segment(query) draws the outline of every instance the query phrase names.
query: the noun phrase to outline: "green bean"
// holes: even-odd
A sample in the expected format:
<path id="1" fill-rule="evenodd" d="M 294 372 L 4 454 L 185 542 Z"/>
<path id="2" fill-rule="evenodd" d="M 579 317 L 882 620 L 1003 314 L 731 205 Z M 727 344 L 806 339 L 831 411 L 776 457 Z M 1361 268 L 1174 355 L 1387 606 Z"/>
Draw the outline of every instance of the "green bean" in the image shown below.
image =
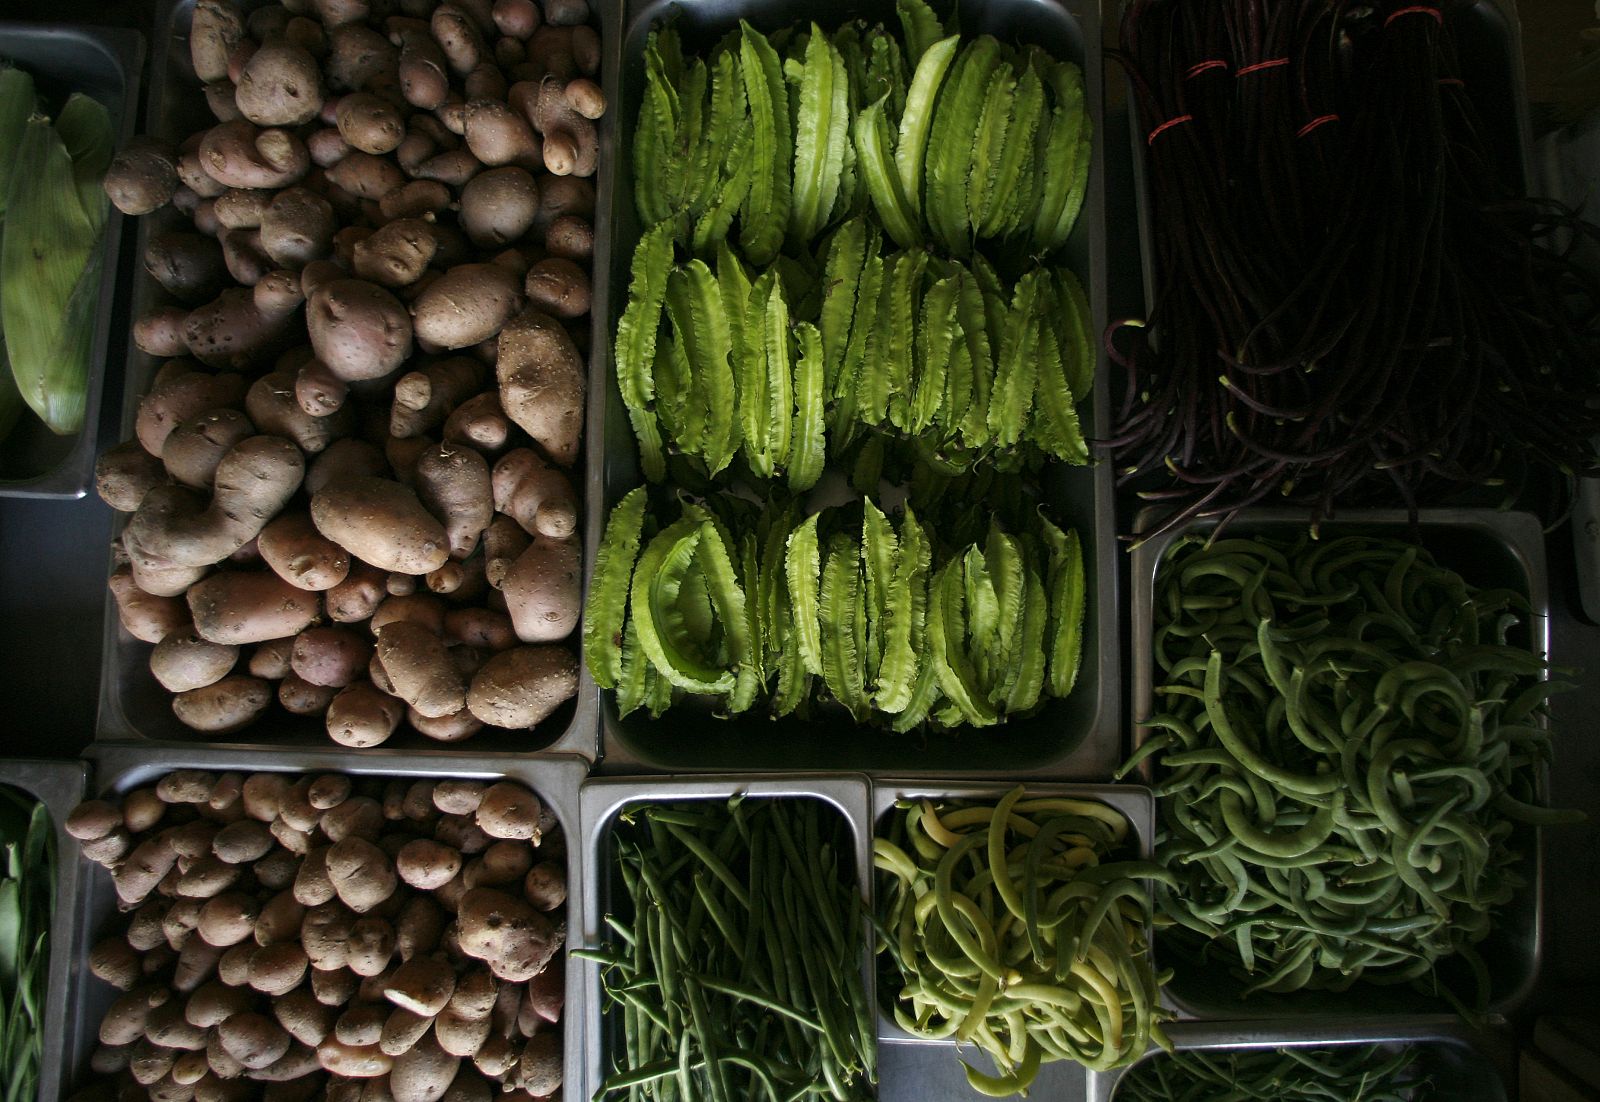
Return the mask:
<path id="1" fill-rule="evenodd" d="M 1215 1052 L 1189 1051 L 1153 1055 L 1135 1066 L 1117 1083 L 1117 1102 L 1214 1102 L 1255 1099 L 1277 1102 L 1358 1102 L 1427 1102 L 1440 1096 L 1431 1080 L 1425 1075 L 1418 1049 L 1404 1045 L 1341 1044 L 1323 1047 L 1295 1046 Z"/>
<path id="2" fill-rule="evenodd" d="M 869 1099 L 875 1074 L 871 1046 L 875 1043 L 859 977 L 861 962 L 860 892 L 832 855 L 847 851 L 849 832 L 840 818 L 807 800 L 737 799 L 725 803 L 699 802 L 629 808 L 614 828 L 617 866 L 630 913 L 605 919 L 616 941 L 574 953 L 599 965 L 608 1012 L 620 1016 L 623 1042 L 613 1051 L 597 1099 L 618 1095 L 660 1102 L 800 1099 L 821 1091 L 846 1102 Z"/>
<path id="3" fill-rule="evenodd" d="M 1160 978 L 1143 962 L 1149 907 L 1143 876 L 1168 874 L 1149 862 L 1116 860 L 1128 823 L 1115 810 L 1092 801 L 1027 797 L 1019 786 L 993 805 L 919 802 L 900 806 L 873 849 L 881 873 L 880 946 L 902 979 L 893 1010 L 898 1023 L 918 1036 L 969 1039 L 994 1059 L 997 1075 L 968 1070 L 969 1083 L 982 1093 L 1013 1093 L 1027 1088 L 1042 1062 L 1070 1058 L 1098 1068 L 1116 1067 L 1137 1057 L 1151 1041 L 1164 1042 L 1157 996 Z"/>
<path id="4" fill-rule="evenodd" d="M 1438 969 L 1452 956 L 1474 974 L 1472 945 L 1490 933 L 1493 913 L 1512 899 L 1525 840 L 1514 833 L 1512 821 L 1563 822 L 1570 817 L 1534 805 L 1535 766 L 1549 755 L 1549 737 L 1538 721 L 1550 689 L 1543 660 L 1504 641 L 1523 602 L 1503 591 L 1477 591 L 1414 545 L 1367 536 L 1318 542 L 1291 540 L 1179 540 L 1158 569 L 1155 591 L 1156 729 L 1122 769 L 1149 773 L 1161 802 L 1157 856 L 1177 880 L 1156 885 L 1156 904 L 1176 928 L 1170 941 L 1178 959 L 1200 965 L 1209 957 L 1225 960 L 1246 993 L 1401 982 L 1457 1002 Z"/>

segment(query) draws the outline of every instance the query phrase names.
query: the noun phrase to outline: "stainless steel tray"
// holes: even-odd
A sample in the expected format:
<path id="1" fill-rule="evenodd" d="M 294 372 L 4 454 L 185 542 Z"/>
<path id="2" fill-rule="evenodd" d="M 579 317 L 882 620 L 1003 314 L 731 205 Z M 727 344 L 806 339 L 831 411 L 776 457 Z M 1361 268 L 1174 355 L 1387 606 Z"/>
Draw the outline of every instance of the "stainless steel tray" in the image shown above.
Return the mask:
<path id="1" fill-rule="evenodd" d="M 1114 527 L 1112 470 L 1104 463 L 1086 469 L 1053 464 L 1044 479 L 1047 499 L 1084 540 L 1088 585 L 1084 663 L 1075 693 L 1026 720 L 948 735 L 910 737 L 857 729 L 843 719 L 769 721 L 755 716 L 722 722 L 684 706 L 655 721 L 638 714 L 619 719 L 610 694 L 600 694 L 602 771 L 630 773 L 848 769 L 874 773 L 978 776 L 1009 775 L 1091 780 L 1106 778 L 1121 754 L 1119 599 Z M 893 5 L 879 0 L 867 5 L 835 0 L 799 10 L 780 0 L 627 0 L 620 47 L 610 58 L 618 67 L 609 114 L 628 130 L 602 168 L 610 271 L 609 293 L 595 295 L 596 310 L 619 318 L 626 301 L 632 252 L 641 232 L 631 186 L 631 131 L 644 85 L 642 54 L 649 28 L 671 14 L 688 40 L 708 43 L 743 18 L 766 31 L 806 16 L 828 26 L 855 15 L 897 26 Z M 990 33 L 1006 41 L 1034 43 L 1083 66 L 1089 115 L 1096 131 L 1085 203 L 1063 259 L 1083 277 L 1097 334 L 1107 323 L 1104 129 L 1100 7 L 1089 0 L 974 0 L 959 6 L 964 31 Z M 641 481 L 634 437 L 614 382 L 609 339 L 596 342 L 591 375 L 588 540 L 590 573 L 607 509 Z M 1110 405 L 1101 350 L 1093 398 L 1092 435 L 1103 438 L 1109 431 Z"/>
<path id="2" fill-rule="evenodd" d="M 1436 1086 L 1438 1098 L 1458 1102 L 1506 1102 L 1507 1095 L 1499 1070 L 1480 1045 L 1486 1040 L 1445 1019 L 1412 1018 L 1376 1019 L 1361 1023 L 1309 1022 L 1289 1027 L 1278 1021 L 1245 1021 L 1225 1023 L 1179 1023 L 1166 1028 L 1177 1050 L 1210 1052 L 1283 1047 L 1308 1048 L 1373 1044 L 1418 1046 L 1419 1059 Z M 1089 1073 L 1088 1102 L 1113 1102 L 1117 1097 L 1117 1085 L 1139 1063 L 1109 1073 Z M 1140 1062 L 1162 1058 L 1160 1051 L 1153 1048 Z"/>
<path id="3" fill-rule="evenodd" d="M 82 430 L 72 436 L 57 436 L 26 410 L 16 428 L 0 442 L 0 497 L 76 499 L 85 496 L 101 440 L 101 410 L 108 383 L 119 377 L 121 364 L 121 326 L 126 324 L 117 296 L 124 225 L 122 213 L 110 207 L 100 248 L 102 266 Z M 0 56 L 27 70 L 53 111 L 74 91 L 86 93 L 108 108 L 119 147 L 133 132 L 145 54 L 144 37 L 134 31 L 86 26 L 0 22 Z M 119 335 L 113 338 L 114 321 Z"/>
<path id="4" fill-rule="evenodd" d="M 1097 801 L 1116 809 L 1130 822 L 1132 850 L 1139 858 L 1149 858 L 1153 851 L 1155 831 L 1154 799 L 1149 789 L 1136 785 L 1027 783 L 1026 790 L 1029 797 L 1061 797 Z M 875 780 L 872 787 L 872 818 L 873 838 L 879 834 L 888 815 L 900 800 L 928 800 L 959 799 L 997 801 L 1015 786 L 1007 783 L 961 783 L 941 784 L 912 778 Z M 881 992 L 877 1007 L 878 1035 L 881 1042 L 952 1049 L 958 1048 L 954 1040 L 921 1038 L 901 1028 L 887 1011 L 893 993 Z M 1084 1068 L 1060 1061 L 1050 1067 L 1071 1067 L 1075 1078 L 1081 1078 Z M 1048 1091 L 1044 1096 L 1050 1098 L 1048 1081 L 1040 1080 L 1040 1088 Z M 878 881 L 875 875 L 872 884 L 874 907 Z M 1147 932 L 1154 954 L 1154 942 L 1148 927 Z"/>
<path id="5" fill-rule="evenodd" d="M 1540 525 L 1531 514 L 1478 509 L 1425 509 L 1418 512 L 1414 536 L 1441 561 L 1480 587 L 1507 587 L 1526 594 L 1532 611 L 1525 626 L 1527 646 L 1539 656 L 1549 652 L 1549 611 L 1544 539 Z M 1442 1010 L 1442 1004 L 1405 989 L 1362 986 L 1343 994 L 1304 992 L 1285 996 L 1257 995 L 1242 1003 L 1238 997 L 1242 986 L 1221 965 L 1189 971 L 1179 964 L 1165 995 L 1180 1012 L 1193 1017 L 1216 1018 L 1337 1013 L 1366 1016 L 1382 1013 L 1424 1013 Z M 1541 831 L 1524 827 L 1514 837 L 1526 855 L 1524 873 L 1531 885 L 1504 908 L 1492 934 L 1481 946 L 1491 977 L 1491 1012 L 1507 1014 L 1527 998 L 1538 975 L 1542 953 L 1542 904 L 1544 865 Z M 1138 724 L 1152 709 L 1154 665 L 1151 655 L 1154 586 L 1158 568 L 1168 550 L 1186 534 L 1210 532 L 1216 522 L 1206 520 L 1148 540 L 1132 552 L 1132 714 L 1135 746 L 1142 744 L 1150 729 Z M 1325 539 L 1353 533 L 1382 534 L 1409 541 L 1414 534 L 1405 510 L 1347 510 L 1321 527 Z M 1227 536 L 1262 534 L 1290 536 L 1305 529 L 1304 516 L 1294 511 L 1258 510 L 1242 512 L 1226 529 Z M 1141 528 L 1160 514 L 1148 511 L 1135 526 Z"/>
<path id="6" fill-rule="evenodd" d="M 47 971 L 48 988 L 42 1021 L 51 1026 L 44 1034 L 37 1102 L 55 1102 L 63 1094 L 61 1073 L 64 1041 L 62 1032 L 51 1024 L 61 1021 L 67 1009 L 67 989 L 75 968 L 72 916 L 76 913 L 76 842 L 65 832 L 64 823 L 69 813 L 83 799 L 86 771 L 82 762 L 50 762 L 12 759 L 0 761 L 0 782 L 30 794 L 48 809 L 54 828 L 57 852 L 54 914 L 50 934 L 50 953 Z"/>
<path id="7" fill-rule="evenodd" d="M 578 930 L 585 928 L 585 864 L 581 839 L 578 790 L 589 766 L 585 759 L 573 756 L 549 756 L 512 762 L 498 757 L 443 753 L 372 756 L 334 750 L 305 748 L 239 751 L 212 747 L 162 747 L 124 745 L 97 747 L 89 791 L 99 795 L 122 794 L 178 769 L 256 772 L 323 772 L 434 779 L 512 779 L 530 788 L 557 814 L 567 843 L 567 920 L 569 949 Z M 73 874 L 75 898 L 70 946 L 71 978 L 57 994 L 64 1002 L 65 1057 L 59 1075 L 66 1086 L 81 1082 L 98 1041 L 98 1025 L 117 992 L 87 972 L 87 954 L 119 907 L 109 873 L 78 856 L 75 847 L 64 852 Z M 564 1098 L 569 1102 L 586 1102 L 582 1089 L 585 1007 L 579 964 L 570 954 L 566 958 L 566 994 L 563 1014 Z"/>
<path id="8" fill-rule="evenodd" d="M 179 723 L 170 710 L 171 697 L 147 671 L 151 646 L 133 639 L 120 628 L 114 602 L 107 595 L 103 606 L 104 662 L 101 678 L 97 740 L 219 745 L 238 750 L 260 747 L 333 747 L 318 719 L 290 716 L 275 705 L 264 718 L 237 735 L 217 743 Z M 189 61 L 188 34 L 196 0 L 166 0 L 158 10 L 144 128 L 153 135 L 178 140 L 212 122 Z M 546 720 L 535 733 L 486 731 L 447 752 L 470 757 L 486 754 L 571 753 L 593 759 L 597 753 L 597 694 L 592 680 L 583 672 L 575 699 Z M 161 361 L 139 351 L 129 336 L 120 440 L 132 437 L 138 403 Z M 620 21 L 616 0 L 590 0 L 599 21 L 609 80 Z M 131 317 L 138 317 L 169 300 L 160 286 L 140 268 L 133 278 Z M 609 231 L 598 215 L 609 183 L 599 178 L 594 273 L 596 303 L 603 301 Z M 169 207 L 139 219 L 136 254 L 142 257 L 150 236 L 185 225 L 182 216 Z M 436 750 L 443 745 L 404 726 L 373 754 Z M 614 108 L 601 119 L 601 163 L 614 161 Z M 610 342 L 607 316 L 598 308 L 591 314 L 591 343 L 596 349 Z M 585 495 L 584 511 L 593 516 L 601 506 L 591 492 L 579 487 Z M 572 475 L 577 479 L 586 460 L 581 458 Z M 120 514 L 113 531 L 120 533 L 124 519 Z"/>
<path id="9" fill-rule="evenodd" d="M 740 794 L 755 797 L 817 799 L 832 806 L 844 817 L 853 833 L 859 886 L 868 909 L 863 916 L 863 980 L 868 999 L 873 998 L 872 932 L 870 922 L 871 850 L 872 842 L 869 784 L 867 777 L 845 773 L 750 776 L 709 775 L 692 777 L 590 780 L 583 785 L 580 796 L 582 840 L 573 852 L 581 853 L 589 871 L 584 887 L 582 946 L 595 949 L 608 938 L 603 916 L 609 912 L 617 886 L 610 837 L 616 816 L 632 804 L 721 799 Z M 588 1014 L 584 1040 L 587 1093 L 592 1094 L 606 1078 L 609 1047 L 599 964 L 580 960 L 583 1002 Z"/>

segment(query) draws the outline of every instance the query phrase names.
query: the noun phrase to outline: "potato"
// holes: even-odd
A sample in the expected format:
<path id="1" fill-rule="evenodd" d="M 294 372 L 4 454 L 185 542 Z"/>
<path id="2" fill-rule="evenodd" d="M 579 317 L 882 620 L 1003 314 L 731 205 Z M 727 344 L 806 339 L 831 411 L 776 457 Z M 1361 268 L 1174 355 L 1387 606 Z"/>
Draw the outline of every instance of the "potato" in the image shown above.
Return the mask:
<path id="1" fill-rule="evenodd" d="M 581 615 L 582 599 L 581 593 L 582 577 L 581 548 L 576 538 L 553 539 L 539 534 L 504 574 L 500 586 L 518 638 L 525 643 L 553 643 L 568 637 L 576 628 Z"/>
<path id="2" fill-rule="evenodd" d="M 373 155 L 381 155 L 396 150 L 405 136 L 405 125 L 400 113 L 391 102 L 379 96 L 365 92 L 357 92 L 340 98 L 336 113 L 336 123 L 340 134 L 352 148 Z"/>
<path id="3" fill-rule="evenodd" d="M 439 249 L 439 237 L 431 224 L 419 218 L 400 218 L 385 225 L 355 245 L 352 260 L 353 271 L 360 278 L 387 288 L 400 288 L 416 283 L 428 269 Z"/>
<path id="4" fill-rule="evenodd" d="M 591 290 L 589 277 L 584 269 L 571 260 L 557 257 L 547 257 L 536 262 L 530 267 L 525 281 L 525 291 L 530 305 L 561 319 L 574 319 L 587 314 L 591 307 Z"/>
<path id="5" fill-rule="evenodd" d="M 442 349 L 465 348 L 494 337 L 522 305 L 522 295 L 514 273 L 501 265 L 474 263 L 453 267 L 428 287 L 412 305 L 416 337 L 429 346 Z"/>
<path id="6" fill-rule="evenodd" d="M 429 514 L 413 492 L 401 484 L 381 478 L 352 478 L 325 488 L 311 498 L 311 515 L 319 532 L 361 560 L 383 570 L 420 576 L 440 567 L 449 557 L 448 537 L 443 526 Z"/>
<path id="7" fill-rule="evenodd" d="M 296 183 L 306 175 L 311 166 L 309 154 L 302 140 L 289 130 L 273 128 L 263 129 L 244 119 L 219 123 L 203 135 L 198 152 L 201 166 L 205 173 L 224 187 L 277 189 Z"/>
<path id="8" fill-rule="evenodd" d="M 469 689 L 467 704 L 473 715 L 489 725 L 514 729 L 532 729 L 575 694 L 577 687 L 577 662 L 571 651 L 551 644 L 513 647 L 491 657 L 473 678 Z"/>
<path id="9" fill-rule="evenodd" d="M 433 891 L 453 879 L 461 868 L 461 855 L 456 849 L 432 840 L 420 838 L 407 842 L 396 855 L 396 864 L 399 876 L 411 887 L 424 891 Z"/>
<path id="10" fill-rule="evenodd" d="M 145 249 L 144 260 L 146 271 L 171 295 L 184 303 L 199 304 L 214 298 L 227 284 L 228 274 L 219 242 L 213 238 L 196 233 L 170 231 L 154 235 Z"/>
<path id="11" fill-rule="evenodd" d="M 124 214 L 135 215 L 147 214 L 167 204 L 179 185 L 175 151 L 157 139 L 140 136 L 115 154 L 104 178 L 103 186 L 113 205 Z"/>
<path id="12" fill-rule="evenodd" d="M 307 908 L 294 897 L 292 890 L 281 890 L 264 904 L 258 917 L 253 936 L 257 944 L 262 947 L 291 943 L 298 949 L 300 945 L 300 934 Z"/>
<path id="13" fill-rule="evenodd" d="M 291 654 L 291 665 L 294 673 L 312 685 L 340 689 L 363 677 L 372 652 L 371 642 L 354 628 L 339 626 L 319 626 L 306 629 L 297 636 Z"/>
<path id="14" fill-rule="evenodd" d="M 445 1052 L 430 1035 L 424 1035 L 417 1043 L 395 1058 L 388 1078 L 395 1102 L 440 1102 L 460 1068 L 460 1059 Z"/>
<path id="15" fill-rule="evenodd" d="M 347 747 L 362 748 L 379 745 L 392 736 L 404 715 L 404 703 L 377 688 L 369 681 L 358 681 L 340 690 L 328 707 L 326 718 L 326 727 L 330 737 L 336 742 Z"/>
<path id="16" fill-rule="evenodd" d="M 318 358 L 339 378 L 352 382 L 382 378 L 400 366 L 411 354 L 412 324 L 405 308 L 387 291 L 373 283 L 352 279 L 337 279 L 318 287 L 307 301 L 307 323 L 311 342 Z"/>
<path id="17" fill-rule="evenodd" d="M 333 237 L 337 225 L 333 207 L 325 198 L 306 188 L 292 187 L 276 193 L 263 215 L 260 227 L 261 247 L 278 267 L 299 270 L 312 261 L 326 258 L 331 254 Z"/>
<path id="18" fill-rule="evenodd" d="M 511 420 L 523 429 L 556 464 L 569 468 L 576 460 L 582 432 L 586 365 L 560 322 L 531 307 L 506 324 L 499 334 L 496 370 L 500 385 L 501 404 Z"/>
<path id="19" fill-rule="evenodd" d="M 351 568 L 350 556 L 344 549 L 318 532 L 308 513 L 299 511 L 281 513 L 263 528 L 258 538 L 258 548 L 264 561 L 280 578 L 297 588 L 314 592 L 330 590 L 346 580 Z M 307 678 L 317 684 L 328 683 Z"/>
<path id="20" fill-rule="evenodd" d="M 180 484 L 200 490 L 210 490 L 225 457 L 238 445 L 255 434 L 254 427 L 246 416 L 237 409 L 224 408 L 211 410 L 177 424 L 166 437 L 163 446 L 161 462 L 167 474 Z"/>
<path id="21" fill-rule="evenodd" d="M 261 716 L 274 696 L 269 682 L 257 678 L 235 675 L 225 677 L 213 683 L 178 693 L 172 700 L 174 714 L 186 726 L 212 735 L 231 734 L 248 726 Z"/>
<path id="22" fill-rule="evenodd" d="M 234 100 L 243 117 L 260 126 L 297 126 L 314 120 L 321 110 L 324 96 L 319 64 L 305 49 L 284 41 L 267 42 L 257 50 L 244 65 L 237 83 Z"/>
<path id="23" fill-rule="evenodd" d="M 464 186 L 461 195 L 460 225 L 474 245 L 484 248 L 507 245 L 520 241 L 531 228 L 538 211 L 538 187 L 532 175 L 525 168 L 510 165 L 487 170 L 476 175 Z"/>
<path id="24" fill-rule="evenodd" d="M 348 907 L 359 914 L 370 910 L 387 900 L 396 888 L 396 874 L 389 857 L 374 845 L 362 838 L 349 837 L 333 845 L 327 852 L 326 861 L 328 875 L 341 901 Z"/>
<path id="25" fill-rule="evenodd" d="M 361 1046 L 345 1045 L 334 1039 L 326 1039 L 316 1047 L 319 1066 L 333 1075 L 353 1079 L 374 1079 L 388 1074 L 392 1065 L 392 1058 L 385 1054 L 375 1045 Z"/>
<path id="26" fill-rule="evenodd" d="M 285 995 L 301 984 L 308 966 L 308 957 L 300 945 L 290 942 L 280 942 L 259 948 L 251 958 L 249 984 L 254 989 L 270 997 Z"/>
<path id="27" fill-rule="evenodd" d="M 155 678 L 170 692 L 181 693 L 217 683 L 232 670 L 238 659 L 239 647 L 213 643 L 200 638 L 190 625 L 167 635 L 151 652 L 150 667 Z"/>
<path id="28" fill-rule="evenodd" d="M 442 1011 L 453 993 L 455 980 L 454 971 L 447 962 L 432 957 L 417 956 L 401 964 L 384 989 L 384 996 L 396 1006 L 430 1018 Z"/>
<path id="29" fill-rule="evenodd" d="M 357 623 L 370 619 L 388 595 L 384 583 L 386 574 L 365 563 L 356 560 L 347 579 L 326 592 L 325 602 L 330 620 L 340 623 Z"/>
<path id="30" fill-rule="evenodd" d="M 310 625 L 320 611 L 320 602 L 316 594 L 291 585 L 272 573 L 248 573 L 222 570 L 190 586 L 187 598 L 196 631 L 203 640 L 224 645 L 254 643 L 293 636 Z"/>
<path id="31" fill-rule="evenodd" d="M 291 1039 L 288 1033 L 274 1020 L 258 1013 L 244 1012 L 228 1017 L 216 1027 L 219 1042 L 226 1053 L 248 1069 L 265 1068 L 288 1052 Z"/>
<path id="32" fill-rule="evenodd" d="M 494 513 L 493 495 L 488 465 L 480 453 L 470 448 L 445 443 L 428 448 L 419 457 L 415 474 L 417 493 L 424 506 L 445 525 L 453 559 L 465 559 L 471 555 Z"/>
<path id="33" fill-rule="evenodd" d="M 464 893 L 457 909 L 457 923 L 462 951 L 485 962 L 498 978 L 514 983 L 524 982 L 542 971 L 560 948 L 561 935 L 550 920 L 523 901 L 492 888 L 473 888 Z"/>

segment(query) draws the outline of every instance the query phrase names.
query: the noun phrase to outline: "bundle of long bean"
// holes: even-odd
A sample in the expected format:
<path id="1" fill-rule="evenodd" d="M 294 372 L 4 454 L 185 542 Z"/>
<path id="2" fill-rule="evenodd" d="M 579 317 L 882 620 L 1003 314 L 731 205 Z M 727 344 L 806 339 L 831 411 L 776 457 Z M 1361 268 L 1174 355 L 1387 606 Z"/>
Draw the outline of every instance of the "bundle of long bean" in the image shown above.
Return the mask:
<path id="1" fill-rule="evenodd" d="M 577 954 L 601 962 L 608 1005 L 621 1015 L 620 1044 L 595 1098 L 617 1095 L 663 1102 L 793 1102 L 814 1096 L 839 1100 L 870 1099 L 875 1078 L 875 1034 L 861 976 L 863 902 L 854 871 L 849 830 L 839 815 L 814 799 L 734 799 L 725 803 L 705 801 L 642 805 L 625 811 L 613 834 L 627 909 L 605 917 L 617 940 L 599 950 Z"/>
<path id="2" fill-rule="evenodd" d="M 1436 974 L 1438 964 L 1459 955 L 1477 976 L 1476 1007 L 1487 1005 L 1487 978 L 1474 946 L 1489 935 L 1496 914 L 1522 883 L 1514 824 L 1562 821 L 1566 816 L 1534 806 L 1538 769 L 1549 753 L 1542 708 L 1553 687 L 1539 658 L 1507 640 L 1526 613 L 1526 601 L 1507 589 L 1478 590 L 1413 544 L 1361 535 L 1332 540 L 1223 539 L 1208 545 L 1198 535 L 1178 541 L 1159 567 L 1154 606 L 1155 714 L 1142 721 L 1156 730 L 1121 771 L 1153 757 L 1162 816 L 1156 857 L 1177 880 L 1157 887 L 1158 904 L 1181 928 L 1163 942 L 1188 959 L 1223 956 L 1252 992 L 1406 983 L 1458 1001 Z"/>
<path id="3" fill-rule="evenodd" d="M 1413 1046 L 1339 1045 L 1315 1048 L 1301 1046 L 1221 1052 L 1185 1051 L 1157 1054 L 1135 1066 L 1117 1085 L 1114 1102 L 1369 1102 L 1424 1102 L 1437 1096 L 1431 1082 L 1419 1073 L 1416 1050 Z"/>
<path id="4" fill-rule="evenodd" d="M 1600 283 L 1563 252 L 1557 231 L 1596 234 L 1567 209 L 1521 198 L 1498 168 L 1454 58 L 1446 17 L 1437 7 L 1394 0 L 1376 4 L 1312 0 L 1136 0 L 1123 16 L 1122 49 L 1147 134 L 1146 163 L 1157 288 L 1148 323 L 1121 323 L 1106 336 L 1128 377 L 1120 424 L 1106 443 L 1129 479 L 1155 474 L 1171 481 L 1145 496 L 1177 506 L 1172 524 L 1194 515 L 1220 515 L 1268 498 L 1298 503 L 1319 519 L 1338 504 L 1381 498 L 1409 504 L 1462 486 L 1503 480 L 1525 463 L 1576 473 L 1595 467 L 1600 414 L 1589 401 L 1600 383 Z"/>
<path id="5" fill-rule="evenodd" d="M 884 897 L 878 906 L 883 945 L 899 975 L 893 1015 L 903 1028 L 920 1036 L 973 1042 L 993 1059 L 999 1074 L 990 1075 L 964 1064 L 970 1084 L 986 1095 L 1024 1094 L 1044 1062 L 1073 1059 L 1099 1071 L 1121 1066 L 1143 1054 L 1152 1039 L 1165 1046 L 1158 996 L 1160 980 L 1150 962 L 1145 933 L 1151 909 L 1141 879 L 1167 875 L 1150 862 L 1122 859 L 1130 826 L 1123 814 L 1100 802 L 1026 795 L 1020 786 L 995 803 L 921 801 L 899 805 L 887 836 L 875 840 L 874 853 Z"/>

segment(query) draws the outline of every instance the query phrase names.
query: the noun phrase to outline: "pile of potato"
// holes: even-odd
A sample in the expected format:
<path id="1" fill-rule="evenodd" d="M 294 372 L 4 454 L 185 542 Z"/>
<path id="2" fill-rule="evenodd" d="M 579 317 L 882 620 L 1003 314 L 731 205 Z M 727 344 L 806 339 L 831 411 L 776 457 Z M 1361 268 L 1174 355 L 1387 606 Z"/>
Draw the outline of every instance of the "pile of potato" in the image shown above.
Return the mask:
<path id="1" fill-rule="evenodd" d="M 564 1000 L 565 847 L 558 823 L 533 793 L 513 782 L 442 781 L 179 771 L 112 802 L 92 799 L 74 810 L 65 825 L 88 857 L 110 869 L 124 918 L 90 953 L 92 974 L 123 991 L 101 1021 L 91 1069 L 101 1077 L 76 1096 L 77 1102 L 225 1102 L 259 1098 L 271 1102 L 487 1102 L 501 1092 L 525 1101 L 555 1096 L 563 1081 L 560 1017 Z"/>
<path id="2" fill-rule="evenodd" d="M 531 729 L 576 692 L 578 665 L 567 639 L 581 615 L 581 551 L 571 473 L 581 446 L 598 140 L 600 41 L 582 0 L 284 0 L 248 10 L 233 0 L 199 0 L 190 33 L 191 59 L 216 122 L 174 147 L 143 137 L 117 156 L 104 184 L 114 203 L 130 215 L 174 207 L 190 224 L 152 237 L 144 261 L 171 301 L 135 321 L 136 344 L 162 362 L 138 408 L 134 439 L 105 452 L 96 471 L 100 496 L 129 516 L 110 583 L 125 629 L 155 646 L 150 664 L 183 724 L 217 736 L 243 729 L 276 702 L 293 714 L 324 716 L 329 736 L 348 747 L 379 745 L 405 723 L 435 740 L 463 740 L 484 727 Z"/>

